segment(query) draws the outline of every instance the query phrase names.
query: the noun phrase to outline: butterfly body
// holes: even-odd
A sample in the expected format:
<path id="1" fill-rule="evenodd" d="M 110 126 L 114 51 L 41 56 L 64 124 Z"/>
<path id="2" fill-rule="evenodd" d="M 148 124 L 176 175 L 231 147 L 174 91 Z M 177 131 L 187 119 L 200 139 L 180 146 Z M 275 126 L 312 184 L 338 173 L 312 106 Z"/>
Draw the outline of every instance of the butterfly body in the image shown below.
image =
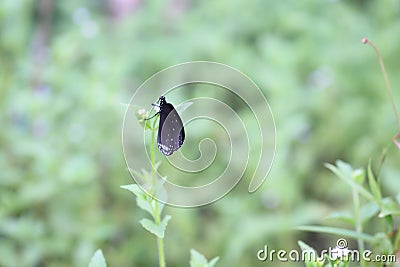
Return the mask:
<path id="1" fill-rule="evenodd" d="M 173 105 L 167 102 L 166 101 L 164 96 L 160 96 L 159 101 L 159 112 L 158 112 L 160 116 L 159 120 L 158 137 L 157 139 L 158 147 L 162 153 L 166 156 L 172 155 L 172 153 L 178 150 L 182 145 L 185 139 L 185 133 L 182 121 L 179 115 L 173 106 Z"/>

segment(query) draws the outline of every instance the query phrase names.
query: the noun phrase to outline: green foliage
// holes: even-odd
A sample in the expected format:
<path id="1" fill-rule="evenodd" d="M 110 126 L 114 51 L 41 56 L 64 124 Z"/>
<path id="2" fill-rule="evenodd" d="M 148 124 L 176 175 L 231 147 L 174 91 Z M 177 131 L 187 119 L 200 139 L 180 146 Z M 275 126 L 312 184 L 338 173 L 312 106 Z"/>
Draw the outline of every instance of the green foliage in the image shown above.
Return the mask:
<path id="1" fill-rule="evenodd" d="M 305 265 L 308 267 L 322 267 L 324 263 L 325 259 L 320 259 L 323 261 L 317 260 L 313 260 L 309 255 L 316 255 L 315 258 L 319 257 L 318 256 L 318 252 L 310 246 L 302 241 L 298 241 L 298 244 L 303 252 L 308 252 L 304 254 L 308 256 L 306 257 L 305 261 Z"/>
<path id="2" fill-rule="evenodd" d="M 352 190 L 358 193 L 361 199 L 357 222 L 364 227 L 363 232 L 353 231 L 346 236 L 364 240 L 369 244 L 381 244 L 388 250 L 384 236 L 391 231 L 390 241 L 393 252 L 398 250 L 400 234 L 396 234 L 400 186 L 399 153 L 390 140 L 396 131 L 393 116 L 375 56 L 371 50 L 360 44 L 360 39 L 366 35 L 380 47 L 393 87 L 395 100 L 400 99 L 398 67 L 399 43 L 398 2 L 394 0 L 382 1 L 266 1 L 262 0 L 240 1 L 223 0 L 219 1 L 62 1 L 2 0 L 0 9 L 0 266 L 44 266 L 57 267 L 86 265 L 97 247 L 102 247 L 109 266 L 156 266 L 154 238 L 138 223 L 147 212 L 133 207 L 131 199 L 117 187 L 132 183 L 121 152 L 121 124 L 125 107 L 137 87 L 156 72 L 175 64 L 193 60 L 212 60 L 233 66 L 252 78 L 265 94 L 273 111 L 277 127 L 277 152 L 274 165 L 266 182 L 255 194 L 247 195 L 244 183 L 215 204 L 197 210 L 158 208 L 172 216 L 164 241 L 169 266 L 188 266 L 188 248 L 196 247 L 206 255 L 220 255 L 219 266 L 255 266 L 259 263 L 253 253 L 266 243 L 272 247 L 293 248 L 299 239 L 309 243 L 316 237 L 300 231 L 286 231 L 293 226 L 326 223 L 325 216 L 336 212 L 337 223 L 355 229 Z M 357 178 L 335 179 L 323 167 L 323 163 L 342 159 L 354 166 L 363 166 L 371 158 L 371 166 L 378 166 L 377 154 L 387 145 L 387 154 L 384 168 L 370 176 L 367 167 L 364 184 Z M 201 128 L 193 131 L 196 138 L 187 137 L 184 146 L 196 151 L 198 144 L 194 140 L 200 139 L 209 129 Z M 203 92 L 189 92 L 175 96 L 180 100 L 187 100 Z M 137 158 L 136 166 L 143 166 L 148 158 L 144 155 Z M 142 107 L 149 107 L 156 99 L 143 99 Z M 133 149 L 143 144 L 143 140 L 131 140 Z M 331 241 L 321 238 L 316 241 L 321 247 Z M 128 7 L 117 6 L 116 2 L 132 2 Z M 162 84 L 151 92 L 162 93 Z M 249 129 L 250 140 L 254 140 L 253 131 Z M 53 5 L 41 7 L 46 1 Z"/>
<path id="3" fill-rule="evenodd" d="M 157 200 L 156 200 L 147 194 L 142 191 L 137 184 L 129 184 L 131 185 L 122 186 L 120 187 L 130 191 L 136 195 L 136 199 L 138 207 L 148 212 L 153 218 L 155 220 L 158 215 L 155 213 L 157 212 L 161 214 L 164 206 L 161 202 L 157 204 L 158 207 L 156 211 L 156 204 Z M 142 219 L 140 222 L 141 224 L 146 230 L 155 235 L 159 238 L 164 238 L 165 230 L 169 220 L 170 220 L 172 216 L 166 215 L 158 225 L 157 222 L 146 219 Z"/>
<path id="4" fill-rule="evenodd" d="M 349 211 L 335 212 L 327 218 L 345 222 L 353 226 L 356 230 L 351 230 L 339 227 L 317 226 L 304 226 L 298 227 L 299 230 L 336 235 L 340 237 L 355 238 L 358 242 L 358 249 L 361 254 L 365 251 L 364 243 L 365 241 L 376 255 L 395 255 L 399 244 L 398 230 L 399 226 L 397 221 L 400 214 L 400 203 L 391 197 L 382 197 L 381 187 L 372 170 L 371 160 L 367 166 L 368 186 L 364 184 L 365 179 L 361 176 L 365 175 L 365 170 L 353 170 L 350 165 L 342 161 L 337 161 L 335 165 L 327 164 L 326 167 L 336 174 L 338 178 L 346 183 L 351 187 L 353 194 L 353 210 Z M 340 262 L 329 260 L 329 266 L 348 266 L 349 262 Z M 374 225 L 370 228 L 371 219 L 379 219 L 379 228 Z M 306 266 L 317 266 L 320 262 L 309 262 L 305 261 Z M 369 263 L 374 262 L 367 262 L 361 257 L 360 265 L 365 266 Z M 369 234 L 364 232 L 366 228 L 373 229 L 375 233 Z M 365 200 L 365 204 L 361 204 L 358 195 L 362 196 Z M 303 243 L 299 243 L 303 250 L 308 247 Z"/>
<path id="5" fill-rule="evenodd" d="M 136 184 L 132 184 L 120 187 L 130 191 L 136 195 L 136 200 L 138 207 L 149 213 L 153 217 L 153 221 L 145 218 L 140 220 L 142 227 L 152 234 L 156 236 L 157 240 L 159 267 L 165 267 L 166 265 L 164 246 L 164 235 L 168 222 L 171 218 L 171 216 L 167 214 L 164 218 L 160 217 L 164 206 L 165 205 L 156 199 L 164 193 L 162 186 L 165 181 L 166 177 L 165 177 L 158 182 L 156 171 L 159 165 L 158 163 L 155 163 L 155 151 L 156 147 L 155 142 L 156 122 L 155 118 L 151 127 L 150 123 L 147 119 L 148 116 L 144 116 L 145 111 L 137 112 L 137 114 L 142 115 L 137 117 L 139 122 L 145 130 L 151 130 L 151 142 L 150 146 L 151 168 L 151 174 L 144 170 L 143 169 L 141 174 L 133 170 L 134 174 L 140 177 L 145 182 L 148 187 L 149 192 L 145 192 Z"/>
<path id="6" fill-rule="evenodd" d="M 357 170 L 353 170 L 350 165 L 342 161 L 337 161 L 336 163 L 337 167 L 333 165 L 329 164 L 324 165 L 333 172 L 343 181 L 349 185 L 352 189 L 356 191 L 362 195 L 368 200 L 372 200 L 373 196 L 363 187 L 361 185 L 364 179 L 362 179 L 363 175 L 363 171 Z"/>
<path id="7" fill-rule="evenodd" d="M 372 171 L 371 162 L 371 160 L 368 165 L 368 171 L 367 169 L 368 175 L 368 179 L 369 187 L 376 203 L 380 206 L 382 206 L 382 202 L 381 204 L 382 198 L 380 188 L 380 187 Z"/>
<path id="8" fill-rule="evenodd" d="M 102 252 L 101 250 L 96 250 L 96 251 L 93 256 L 89 263 L 88 267 L 106 267 L 107 265 Z"/>
<path id="9" fill-rule="evenodd" d="M 141 224 L 146 230 L 155 235 L 159 238 L 164 238 L 164 235 L 166 227 L 168 222 L 171 218 L 171 216 L 167 215 L 162 219 L 162 220 L 160 224 L 158 225 L 154 223 L 154 222 L 147 219 L 142 219 L 140 222 Z"/>
<path id="10" fill-rule="evenodd" d="M 216 257 L 210 261 L 206 261 L 208 260 L 201 254 L 197 251 L 193 249 L 191 249 L 190 252 L 191 256 L 190 263 L 190 267 L 211 267 L 215 266 L 215 265 L 219 259 L 219 257 Z"/>
<path id="11" fill-rule="evenodd" d="M 130 191 L 136 195 L 136 200 L 138 207 L 145 211 L 146 211 L 154 218 L 155 218 L 154 211 L 155 204 L 157 200 L 156 200 L 144 192 L 143 191 L 137 184 L 131 184 L 129 185 L 121 186 L 121 188 L 126 189 Z M 162 211 L 164 206 L 162 203 L 158 203 L 158 207 L 160 214 Z"/>
<path id="12" fill-rule="evenodd" d="M 132 170 L 134 174 L 141 178 L 148 185 L 147 192 L 146 192 L 136 184 L 121 186 L 121 188 L 128 190 L 136 196 L 136 200 L 138 207 L 150 214 L 154 220 L 150 220 L 146 218 L 141 219 L 140 222 L 143 228 L 152 234 L 157 238 L 159 261 L 159 266 L 162 267 L 166 266 L 166 264 L 163 241 L 167 225 L 169 221 L 172 217 L 169 215 L 165 215 L 162 219 L 161 215 L 164 205 L 157 198 L 164 194 L 163 185 L 166 179 L 166 176 L 161 179 L 157 179 L 156 171 L 160 164 L 155 162 L 155 133 L 157 129 L 155 126 L 156 120 L 153 121 L 153 126 L 148 126 L 151 122 L 146 120 L 148 116 L 144 116 L 145 112 L 144 111 L 139 114 L 143 116 L 137 116 L 139 122 L 145 130 L 151 130 L 152 137 L 150 146 L 152 151 L 150 152 L 151 156 L 152 170 L 150 174 L 146 170 L 142 170 L 142 173 Z M 213 259 L 208 263 L 205 257 L 198 252 L 192 249 L 191 252 L 191 256 L 190 265 L 193 267 L 213 267 L 218 260 L 218 257 Z M 152 180 L 152 184 L 148 182 Z M 191 104 L 190 102 L 186 107 Z"/>

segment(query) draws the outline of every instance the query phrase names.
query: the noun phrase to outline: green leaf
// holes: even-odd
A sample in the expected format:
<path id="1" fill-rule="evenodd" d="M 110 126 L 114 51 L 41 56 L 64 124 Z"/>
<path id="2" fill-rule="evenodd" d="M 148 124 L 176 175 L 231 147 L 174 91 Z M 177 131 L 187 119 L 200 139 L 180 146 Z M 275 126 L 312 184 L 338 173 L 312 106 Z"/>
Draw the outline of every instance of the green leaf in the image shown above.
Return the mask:
<path id="1" fill-rule="evenodd" d="M 136 184 L 130 184 L 128 185 L 124 185 L 120 186 L 120 188 L 125 189 L 131 192 L 137 196 L 142 196 L 144 193 L 140 187 Z"/>
<path id="2" fill-rule="evenodd" d="M 209 262 L 207 260 L 204 255 L 193 249 L 190 250 L 191 256 L 190 263 L 190 267 L 213 267 L 219 259 L 219 257 L 216 257 Z"/>
<path id="3" fill-rule="evenodd" d="M 149 184 L 149 183 L 151 180 L 151 174 L 147 171 L 145 169 L 141 169 L 141 172 L 136 171 L 135 169 L 129 168 L 128 169 L 134 177 L 135 181 L 140 184 Z M 156 167 L 158 167 L 157 165 Z"/>
<path id="4" fill-rule="evenodd" d="M 393 248 L 392 244 L 390 240 L 385 233 L 378 233 L 374 236 L 374 240 L 372 241 L 372 245 L 375 247 L 374 252 L 378 254 L 383 254 L 387 255 L 389 254 L 393 254 Z"/>
<path id="5" fill-rule="evenodd" d="M 340 167 L 337 167 L 331 164 L 325 164 L 325 166 L 338 176 L 341 180 L 348 184 L 353 190 L 355 190 L 368 200 L 373 200 L 373 197 L 371 193 L 370 193 L 364 188 L 359 184 L 354 181 L 352 171 L 349 172 L 349 165 L 348 164 L 341 161 L 337 161 L 337 165 Z"/>
<path id="6" fill-rule="evenodd" d="M 365 179 L 365 171 L 361 168 L 354 170 L 352 174 L 352 177 L 354 181 L 358 184 L 362 185 L 364 183 Z"/>
<path id="7" fill-rule="evenodd" d="M 122 188 L 128 190 L 134 194 L 136 195 L 136 201 L 139 208 L 146 211 L 154 217 L 154 210 L 152 207 L 151 203 L 153 200 L 149 197 L 146 194 L 137 184 L 132 184 L 128 185 L 120 186 Z"/>
<path id="8" fill-rule="evenodd" d="M 146 183 L 148 183 L 150 181 L 151 177 L 150 173 L 143 169 L 142 168 L 141 173 L 133 169 L 129 169 L 136 177 L 141 179 L 141 184 Z"/>
<path id="9" fill-rule="evenodd" d="M 362 223 L 364 223 L 371 219 L 373 216 L 377 215 L 379 211 L 379 207 L 377 203 L 373 201 L 362 206 L 360 212 L 360 218 Z"/>
<path id="10" fill-rule="evenodd" d="M 396 196 L 396 200 L 399 205 L 400 203 L 400 194 L 399 192 Z"/>
<path id="11" fill-rule="evenodd" d="M 394 226 L 395 226 L 393 218 L 393 216 L 389 215 L 384 217 L 383 218 L 385 222 L 385 230 L 386 228 L 385 232 L 390 233 L 392 233 L 394 230 Z"/>
<path id="12" fill-rule="evenodd" d="M 148 231 L 153 234 L 157 236 L 158 237 L 163 238 L 163 232 L 161 231 L 160 230 L 159 226 L 157 225 L 152 221 L 148 219 L 144 218 L 145 219 L 140 220 L 141 225 Z"/>
<path id="13" fill-rule="evenodd" d="M 388 197 L 383 199 L 382 200 L 382 204 L 381 211 L 378 216 L 381 218 L 386 216 L 389 215 L 400 215 L 400 210 L 399 206 L 392 198 Z"/>
<path id="14" fill-rule="evenodd" d="M 212 267 L 216 265 L 215 264 L 218 262 L 219 258 L 220 257 L 217 257 L 213 258 L 210 262 L 209 260 L 208 267 Z"/>
<path id="15" fill-rule="evenodd" d="M 328 219 L 334 219 L 349 223 L 350 224 L 355 225 L 355 222 L 352 213 L 348 211 L 340 211 L 336 212 L 333 212 L 325 218 Z"/>
<path id="16" fill-rule="evenodd" d="M 368 166 L 368 180 L 369 186 L 376 202 L 380 205 L 382 200 L 381 191 L 379 185 L 376 180 L 374 175 L 372 171 L 371 162 L 371 160 L 370 159 Z"/>
<path id="17" fill-rule="evenodd" d="M 165 230 L 169 220 L 171 219 L 171 216 L 170 215 L 166 215 L 160 224 L 160 225 L 155 224 L 154 222 L 148 219 L 142 219 L 140 222 L 141 224 L 146 230 L 160 238 L 164 238 L 164 236 Z"/>
<path id="18" fill-rule="evenodd" d="M 94 254 L 91 259 L 89 265 L 88 263 L 88 267 L 105 267 L 107 266 L 102 252 L 99 248 Z"/>
<path id="19" fill-rule="evenodd" d="M 322 260 L 324 261 L 319 261 L 318 258 L 319 255 L 318 255 L 317 251 L 310 246 L 304 242 L 299 240 L 298 243 L 298 244 L 303 252 L 305 252 L 309 253 L 308 256 L 305 253 L 306 256 L 304 260 L 305 260 L 305 265 L 308 267 L 319 267 L 323 266 L 325 259 Z M 311 260 L 314 259 L 315 259 L 315 261 Z"/>
<path id="20" fill-rule="evenodd" d="M 331 234 L 337 235 L 343 238 L 343 237 L 347 237 L 357 239 L 361 239 L 365 241 L 370 242 L 374 239 L 373 238 L 372 236 L 364 233 L 360 233 L 352 230 L 345 229 L 333 227 L 321 226 L 314 226 L 310 225 L 312 226 L 302 226 L 296 227 L 297 230 L 313 232 Z"/>
<path id="21" fill-rule="evenodd" d="M 336 165 L 338 168 L 340 170 L 346 175 L 350 177 L 352 174 L 353 170 L 350 164 L 347 163 L 343 161 L 339 160 L 337 160 L 336 163 Z"/>
<path id="22" fill-rule="evenodd" d="M 146 196 L 145 198 L 138 196 L 136 199 L 137 204 L 139 208 L 146 211 L 151 215 L 154 217 L 154 209 L 153 209 L 151 204 L 149 202 L 149 200 Z M 154 201 L 155 200 L 151 200 L 150 198 L 150 201 Z"/>
<path id="23" fill-rule="evenodd" d="M 206 258 L 200 253 L 193 249 L 190 250 L 191 255 L 190 264 L 191 267 L 197 267 L 206 266 L 208 262 Z"/>
<path id="24" fill-rule="evenodd" d="M 169 221 L 172 217 L 170 215 L 166 215 L 166 217 L 165 215 L 160 225 L 161 228 L 162 226 L 163 236 L 165 231 L 165 230 Z"/>
<path id="25" fill-rule="evenodd" d="M 141 209 L 146 211 L 150 214 L 155 218 L 154 214 L 156 202 L 158 202 L 158 208 L 159 214 L 161 214 L 165 205 L 161 202 L 151 196 L 147 195 L 148 194 L 144 192 L 139 185 L 135 184 L 132 184 L 128 185 L 120 186 L 121 188 L 126 189 L 130 191 L 135 194 L 137 198 L 136 197 L 137 204 Z M 164 188 L 162 186 L 165 182 L 166 178 L 162 178 L 164 179 L 157 179 L 156 191 L 156 195 L 163 199 L 166 199 L 166 192 Z"/>

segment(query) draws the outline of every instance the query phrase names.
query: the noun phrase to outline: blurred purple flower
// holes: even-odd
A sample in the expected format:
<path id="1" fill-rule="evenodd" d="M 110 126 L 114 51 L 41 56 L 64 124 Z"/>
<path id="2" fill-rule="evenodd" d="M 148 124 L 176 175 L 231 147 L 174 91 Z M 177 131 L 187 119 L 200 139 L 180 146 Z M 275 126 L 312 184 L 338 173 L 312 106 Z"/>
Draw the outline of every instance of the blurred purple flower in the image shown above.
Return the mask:
<path id="1" fill-rule="evenodd" d="M 119 19 L 124 17 L 134 12 L 137 8 L 141 2 L 141 0 L 109 0 L 109 5 L 110 11 L 113 17 Z"/>

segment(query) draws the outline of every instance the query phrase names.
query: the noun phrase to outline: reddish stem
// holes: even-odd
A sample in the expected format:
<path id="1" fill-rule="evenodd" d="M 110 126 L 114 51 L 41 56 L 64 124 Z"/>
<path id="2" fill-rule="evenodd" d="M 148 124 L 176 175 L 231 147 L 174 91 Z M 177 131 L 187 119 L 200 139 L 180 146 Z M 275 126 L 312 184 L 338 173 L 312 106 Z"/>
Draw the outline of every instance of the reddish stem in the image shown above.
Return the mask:
<path id="1" fill-rule="evenodd" d="M 400 133 L 400 121 L 398 113 L 396 104 L 394 100 L 393 93 L 393 91 L 385 69 L 383 61 L 380 53 L 379 50 L 374 43 L 370 41 L 366 38 L 362 38 L 362 43 L 367 44 L 369 44 L 375 51 L 377 55 L 378 59 L 381 69 L 386 85 L 387 90 L 391 101 L 392 107 L 394 111 L 396 119 L 397 127 Z"/>
<path id="2" fill-rule="evenodd" d="M 400 136 L 400 121 L 398 113 L 396 104 L 394 100 L 392 88 L 386 72 L 382 58 L 378 48 L 377 47 L 374 43 L 370 41 L 366 38 L 363 38 L 362 41 L 363 44 L 369 44 L 375 51 L 377 55 L 378 59 L 384 78 L 387 90 L 388 93 L 390 98 L 393 110 L 395 115 L 398 131 L 394 136 L 392 140 L 393 140 L 394 144 L 400 149 L 400 140 L 399 142 Z"/>

